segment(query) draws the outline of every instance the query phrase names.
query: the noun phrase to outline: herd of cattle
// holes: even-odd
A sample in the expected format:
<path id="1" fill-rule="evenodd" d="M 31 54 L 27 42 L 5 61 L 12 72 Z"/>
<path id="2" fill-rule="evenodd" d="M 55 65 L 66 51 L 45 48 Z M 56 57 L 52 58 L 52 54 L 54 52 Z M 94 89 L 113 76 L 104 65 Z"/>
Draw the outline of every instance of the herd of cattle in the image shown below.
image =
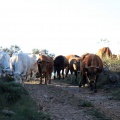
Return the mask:
<path id="1" fill-rule="evenodd" d="M 0 53 L 0 76 L 3 76 L 8 75 L 13 77 L 16 82 L 18 82 L 22 81 L 22 85 L 24 86 L 24 81 L 27 79 L 29 81 L 32 73 L 34 80 L 36 80 L 36 74 L 39 73 L 40 77 L 40 84 L 42 84 L 42 79 L 44 75 L 45 80 L 45 84 L 51 83 L 51 76 L 53 72 L 54 74 L 54 79 L 58 78 L 59 80 L 62 76 L 62 78 L 67 77 L 69 72 L 70 72 L 71 76 L 74 75 L 75 75 L 75 80 L 77 80 L 77 73 L 80 72 L 80 76 L 79 87 L 80 87 L 86 84 L 89 84 L 90 88 L 95 92 L 97 92 L 97 88 L 96 83 L 100 73 L 103 71 L 103 64 L 102 57 L 111 57 L 112 54 L 109 48 L 107 47 L 103 47 L 105 48 L 100 49 L 97 54 L 86 53 L 81 56 L 75 55 L 69 55 L 67 56 L 59 55 L 53 58 L 49 57 L 51 56 L 40 54 L 39 55 L 33 54 L 28 54 L 21 52 L 16 53 L 10 57 L 8 54 L 2 51 Z"/>

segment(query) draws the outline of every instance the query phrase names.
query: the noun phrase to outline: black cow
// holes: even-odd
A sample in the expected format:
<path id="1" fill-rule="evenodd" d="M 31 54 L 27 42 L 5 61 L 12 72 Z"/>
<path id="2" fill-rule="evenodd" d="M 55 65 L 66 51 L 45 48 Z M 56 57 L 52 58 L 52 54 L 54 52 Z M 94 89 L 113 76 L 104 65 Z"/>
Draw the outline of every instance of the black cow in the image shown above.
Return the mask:
<path id="1" fill-rule="evenodd" d="M 59 55 L 55 57 L 54 60 L 54 80 L 56 78 L 55 75 L 57 71 L 57 78 L 61 79 L 59 78 L 61 78 L 60 72 L 62 71 L 62 77 L 64 80 L 64 70 L 67 66 L 68 67 L 69 64 L 68 63 L 67 58 L 66 60 L 65 56 L 61 55 Z"/>

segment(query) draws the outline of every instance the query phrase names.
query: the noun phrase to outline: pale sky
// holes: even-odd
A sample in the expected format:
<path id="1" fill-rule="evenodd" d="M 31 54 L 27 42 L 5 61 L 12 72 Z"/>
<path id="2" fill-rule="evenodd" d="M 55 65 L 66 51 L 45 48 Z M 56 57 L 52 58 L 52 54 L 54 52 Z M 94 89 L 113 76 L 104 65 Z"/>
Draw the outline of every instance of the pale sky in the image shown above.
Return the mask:
<path id="1" fill-rule="evenodd" d="M 74 54 L 80 55 L 86 52 L 95 53 L 102 47 L 106 46 L 98 43 L 101 39 L 106 39 L 110 41 L 110 48 L 113 53 L 117 53 L 120 49 L 120 43 L 118 43 L 120 40 L 120 0 L 0 0 L 0 44 L 3 48 L 8 47 L 8 48 L 12 45 L 18 45 L 23 52 L 31 53 L 33 49 L 47 49 L 50 53 L 59 54 L 65 55 Z"/>

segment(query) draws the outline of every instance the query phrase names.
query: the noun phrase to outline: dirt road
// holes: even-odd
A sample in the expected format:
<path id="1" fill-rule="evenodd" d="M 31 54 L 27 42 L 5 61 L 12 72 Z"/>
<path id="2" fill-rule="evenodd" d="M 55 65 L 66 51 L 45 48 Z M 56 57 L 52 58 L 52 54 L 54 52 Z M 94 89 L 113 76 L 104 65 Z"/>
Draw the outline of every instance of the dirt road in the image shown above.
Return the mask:
<path id="1" fill-rule="evenodd" d="M 37 103 L 38 107 L 39 105 L 39 110 L 41 110 L 49 114 L 52 120 L 120 120 L 120 102 L 112 100 L 110 100 L 110 97 L 107 92 L 106 92 L 102 90 L 98 90 L 98 93 L 94 93 L 90 92 L 88 88 L 81 88 L 80 90 L 78 86 L 72 86 L 68 84 L 64 83 L 59 80 L 53 80 L 51 85 L 40 85 L 38 81 L 28 82 L 25 83 L 25 87 L 29 92 L 32 97 Z"/>

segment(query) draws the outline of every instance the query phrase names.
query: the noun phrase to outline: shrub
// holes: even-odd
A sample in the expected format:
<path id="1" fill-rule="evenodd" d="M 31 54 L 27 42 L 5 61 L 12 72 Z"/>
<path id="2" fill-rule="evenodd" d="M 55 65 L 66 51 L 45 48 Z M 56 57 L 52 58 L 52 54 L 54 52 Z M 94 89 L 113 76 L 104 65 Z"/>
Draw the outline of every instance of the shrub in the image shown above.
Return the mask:
<path id="1" fill-rule="evenodd" d="M 115 90 L 117 91 L 111 91 L 113 92 L 109 94 L 113 97 L 109 98 L 112 99 L 120 101 L 120 90 Z"/>

